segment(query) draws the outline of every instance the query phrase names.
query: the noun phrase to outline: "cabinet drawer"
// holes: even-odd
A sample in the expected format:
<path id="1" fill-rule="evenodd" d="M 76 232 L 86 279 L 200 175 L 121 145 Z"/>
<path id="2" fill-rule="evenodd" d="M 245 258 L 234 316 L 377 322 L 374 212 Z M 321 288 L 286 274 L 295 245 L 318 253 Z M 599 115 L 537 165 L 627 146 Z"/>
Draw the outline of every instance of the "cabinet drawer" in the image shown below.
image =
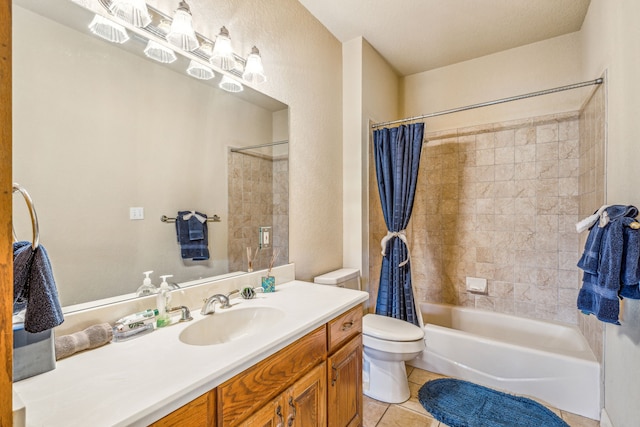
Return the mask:
<path id="1" fill-rule="evenodd" d="M 274 398 L 317 364 L 326 359 L 326 327 L 322 326 L 270 357 L 262 361 L 233 378 L 218 387 L 218 426 L 232 426 L 237 425 L 255 411 Z"/>
<path id="2" fill-rule="evenodd" d="M 329 354 L 333 352 L 348 340 L 362 331 L 362 307 L 359 305 L 334 319 L 328 323 L 328 348 Z"/>

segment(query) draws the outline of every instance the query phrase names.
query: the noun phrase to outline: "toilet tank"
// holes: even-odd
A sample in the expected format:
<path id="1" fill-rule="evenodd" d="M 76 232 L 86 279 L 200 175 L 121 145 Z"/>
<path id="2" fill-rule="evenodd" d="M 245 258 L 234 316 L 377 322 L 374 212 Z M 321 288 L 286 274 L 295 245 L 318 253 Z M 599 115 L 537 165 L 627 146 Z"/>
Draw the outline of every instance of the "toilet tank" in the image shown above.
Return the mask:
<path id="1" fill-rule="evenodd" d="M 342 287 L 349 289 L 360 290 L 360 273 L 358 269 L 350 268 L 344 268 L 329 272 L 314 278 L 314 283 Z"/>

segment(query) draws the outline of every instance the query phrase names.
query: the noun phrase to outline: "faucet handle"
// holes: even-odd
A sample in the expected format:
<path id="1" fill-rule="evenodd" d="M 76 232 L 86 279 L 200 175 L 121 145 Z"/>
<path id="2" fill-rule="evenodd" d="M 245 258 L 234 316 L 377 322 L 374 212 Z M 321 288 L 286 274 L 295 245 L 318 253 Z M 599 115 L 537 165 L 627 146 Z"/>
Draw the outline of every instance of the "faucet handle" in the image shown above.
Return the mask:
<path id="1" fill-rule="evenodd" d="M 181 312 L 181 316 L 178 322 L 189 321 L 193 320 L 192 316 L 191 316 L 189 308 L 185 306 L 179 306 L 177 307 L 169 308 L 168 307 L 167 312 L 171 313 L 180 310 Z"/>

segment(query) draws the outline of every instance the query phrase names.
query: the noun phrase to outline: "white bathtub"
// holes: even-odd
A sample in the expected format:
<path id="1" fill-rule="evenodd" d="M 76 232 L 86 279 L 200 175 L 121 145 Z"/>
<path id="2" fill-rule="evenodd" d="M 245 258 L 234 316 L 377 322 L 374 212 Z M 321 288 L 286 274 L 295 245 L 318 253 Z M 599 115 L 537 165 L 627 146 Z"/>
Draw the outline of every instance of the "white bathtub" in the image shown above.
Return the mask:
<path id="1" fill-rule="evenodd" d="M 522 394 L 538 398 L 557 408 L 594 419 L 600 419 L 600 366 L 578 328 L 565 324 L 536 320 L 464 307 L 424 303 L 420 305 L 424 321 L 426 348 L 422 355 L 411 361 L 409 365 L 517 394 Z"/>

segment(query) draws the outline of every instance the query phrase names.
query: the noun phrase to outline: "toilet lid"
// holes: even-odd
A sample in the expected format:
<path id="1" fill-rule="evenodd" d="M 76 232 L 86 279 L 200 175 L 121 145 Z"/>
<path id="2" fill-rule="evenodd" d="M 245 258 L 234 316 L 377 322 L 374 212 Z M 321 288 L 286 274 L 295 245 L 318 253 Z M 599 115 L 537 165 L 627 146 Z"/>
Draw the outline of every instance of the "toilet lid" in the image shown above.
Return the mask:
<path id="1" fill-rule="evenodd" d="M 405 321 L 385 316 L 374 314 L 368 314 L 363 317 L 363 334 L 369 336 L 385 340 L 396 341 L 414 341 L 424 339 L 424 333 L 422 329 L 417 326 Z"/>

